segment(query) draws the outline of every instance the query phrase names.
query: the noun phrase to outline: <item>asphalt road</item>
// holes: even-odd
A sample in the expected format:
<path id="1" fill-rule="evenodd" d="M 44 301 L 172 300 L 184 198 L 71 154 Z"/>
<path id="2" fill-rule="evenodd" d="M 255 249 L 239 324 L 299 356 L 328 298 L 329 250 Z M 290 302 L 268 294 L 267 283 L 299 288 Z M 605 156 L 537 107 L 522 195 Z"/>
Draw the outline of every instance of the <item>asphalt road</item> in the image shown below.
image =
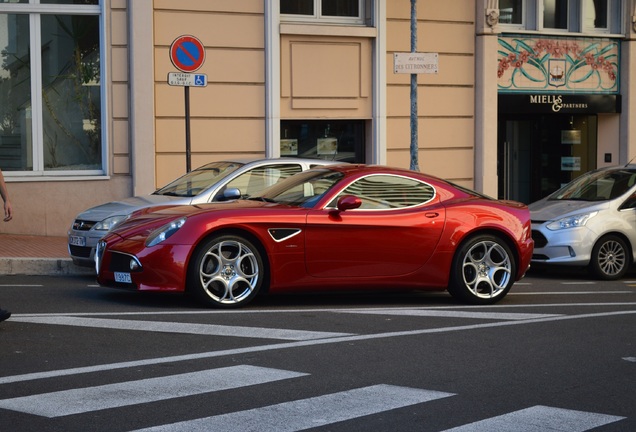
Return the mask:
<path id="1" fill-rule="evenodd" d="M 636 277 L 615 282 L 591 281 L 583 274 L 536 271 L 516 285 L 502 303 L 484 308 L 459 305 L 446 294 L 398 293 L 278 296 L 261 298 L 245 309 L 230 311 L 203 309 L 182 296 L 131 293 L 98 287 L 90 277 L 37 277 L 3 276 L 0 280 L 0 306 L 14 312 L 10 320 L 0 324 L 0 431 L 298 431 L 547 431 L 636 431 Z"/>

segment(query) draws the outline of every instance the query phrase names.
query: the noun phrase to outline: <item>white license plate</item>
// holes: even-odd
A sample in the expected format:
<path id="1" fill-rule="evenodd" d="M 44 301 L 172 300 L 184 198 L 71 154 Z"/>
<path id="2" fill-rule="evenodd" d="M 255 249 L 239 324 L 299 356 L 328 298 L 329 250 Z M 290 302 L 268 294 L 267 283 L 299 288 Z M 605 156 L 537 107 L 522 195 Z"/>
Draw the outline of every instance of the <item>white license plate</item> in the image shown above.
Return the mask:
<path id="1" fill-rule="evenodd" d="M 116 282 L 127 283 L 132 283 L 131 277 L 130 273 L 116 272 L 114 272 L 114 277 Z"/>
<path id="2" fill-rule="evenodd" d="M 70 245 L 79 246 L 83 247 L 86 246 L 86 239 L 85 237 L 75 236 L 70 236 L 69 239 L 69 243 Z"/>

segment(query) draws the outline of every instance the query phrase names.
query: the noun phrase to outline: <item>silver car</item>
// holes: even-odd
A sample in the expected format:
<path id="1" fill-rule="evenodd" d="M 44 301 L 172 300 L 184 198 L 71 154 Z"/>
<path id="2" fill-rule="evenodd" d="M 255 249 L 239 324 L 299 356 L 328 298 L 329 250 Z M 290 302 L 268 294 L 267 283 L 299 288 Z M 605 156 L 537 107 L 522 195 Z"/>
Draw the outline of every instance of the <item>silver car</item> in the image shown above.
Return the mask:
<path id="1" fill-rule="evenodd" d="M 636 242 L 636 164 L 598 169 L 587 173 L 577 178 L 559 190 L 529 206 L 532 222 L 532 236 L 535 242 L 532 263 L 588 266 L 596 277 L 606 280 L 618 279 L 625 275 L 634 261 L 634 254 Z"/>
<path id="2" fill-rule="evenodd" d="M 168 204 L 198 204 L 256 195 L 266 188 L 285 178 L 315 166 L 334 164 L 338 162 L 317 159 L 280 158 L 276 159 L 242 160 L 230 160 L 210 163 L 188 173 L 149 195 L 132 197 L 119 201 L 111 202 L 88 209 L 77 216 L 68 232 L 68 253 L 76 265 L 94 267 L 94 258 L 96 245 L 101 238 L 118 224 L 129 217 L 135 211 L 143 208 Z"/>

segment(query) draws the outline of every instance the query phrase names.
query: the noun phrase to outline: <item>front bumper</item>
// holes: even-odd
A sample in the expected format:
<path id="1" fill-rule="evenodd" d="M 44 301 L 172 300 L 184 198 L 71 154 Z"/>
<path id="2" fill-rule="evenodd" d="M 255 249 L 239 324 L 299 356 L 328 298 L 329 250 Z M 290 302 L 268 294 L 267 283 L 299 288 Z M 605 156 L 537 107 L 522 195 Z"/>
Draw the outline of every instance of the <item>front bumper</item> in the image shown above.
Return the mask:
<path id="1" fill-rule="evenodd" d="M 533 224 L 532 231 L 532 236 L 535 241 L 532 262 L 537 263 L 561 265 L 587 265 L 590 260 L 592 249 L 596 240 L 596 235 L 587 228 L 583 227 L 574 228 L 555 231 L 550 231 L 542 225 Z"/>
<path id="2" fill-rule="evenodd" d="M 94 267 L 95 254 L 97 245 L 104 234 L 88 231 L 81 231 L 72 229 L 68 231 L 68 252 L 74 263 L 81 266 Z"/>
<path id="3" fill-rule="evenodd" d="M 181 292 L 185 291 L 187 272 L 187 260 L 191 247 L 187 245 L 167 245 L 163 244 L 147 249 L 142 242 L 127 240 L 111 242 L 100 242 L 95 263 L 97 274 L 97 280 L 100 285 L 118 288 L 143 291 L 158 291 Z"/>

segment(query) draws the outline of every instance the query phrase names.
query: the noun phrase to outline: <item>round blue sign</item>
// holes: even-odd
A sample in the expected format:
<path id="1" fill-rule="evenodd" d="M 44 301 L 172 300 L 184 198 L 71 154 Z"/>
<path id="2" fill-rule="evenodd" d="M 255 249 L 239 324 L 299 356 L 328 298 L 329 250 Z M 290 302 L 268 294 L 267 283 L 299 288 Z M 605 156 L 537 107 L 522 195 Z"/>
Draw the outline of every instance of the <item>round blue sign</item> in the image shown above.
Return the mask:
<path id="1" fill-rule="evenodd" d="M 205 50 L 203 45 L 200 40 L 193 36 L 187 35 L 183 35 L 174 40 L 170 48 L 170 57 L 171 61 L 176 68 L 183 72 L 193 72 L 199 69 L 203 64 L 205 60 Z"/>

